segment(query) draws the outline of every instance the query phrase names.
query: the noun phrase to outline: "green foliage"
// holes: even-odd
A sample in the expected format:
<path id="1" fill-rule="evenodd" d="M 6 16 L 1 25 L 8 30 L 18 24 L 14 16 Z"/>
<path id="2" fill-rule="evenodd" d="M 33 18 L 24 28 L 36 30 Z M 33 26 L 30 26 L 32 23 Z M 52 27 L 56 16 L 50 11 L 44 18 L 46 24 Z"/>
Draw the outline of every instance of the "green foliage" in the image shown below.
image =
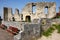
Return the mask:
<path id="1" fill-rule="evenodd" d="M 50 35 L 51 35 L 51 34 L 54 30 L 53 26 L 52 28 L 51 26 L 48 30 L 43 32 L 43 35 L 47 37 Z"/>
<path id="2" fill-rule="evenodd" d="M 49 30 L 48 28 L 46 32 L 45 30 L 42 34 L 47 37 L 51 35 L 54 30 L 57 29 L 58 33 L 60 33 L 60 24 L 53 24 L 51 28 L 50 26 Z"/>
<path id="3" fill-rule="evenodd" d="M 60 16 L 57 16 L 57 18 L 60 18 Z"/>
<path id="4" fill-rule="evenodd" d="M 58 31 L 59 34 L 60 32 L 60 24 L 53 24 L 53 25 Z"/>

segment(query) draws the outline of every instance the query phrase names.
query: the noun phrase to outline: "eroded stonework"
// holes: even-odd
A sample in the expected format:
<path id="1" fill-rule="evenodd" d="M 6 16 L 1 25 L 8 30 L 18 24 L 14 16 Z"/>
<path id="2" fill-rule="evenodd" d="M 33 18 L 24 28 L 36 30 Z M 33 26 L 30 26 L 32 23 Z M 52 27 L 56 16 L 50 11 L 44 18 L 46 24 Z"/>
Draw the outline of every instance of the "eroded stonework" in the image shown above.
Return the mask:
<path id="1" fill-rule="evenodd" d="M 14 17 L 15 21 L 31 21 L 35 19 L 40 19 L 40 18 L 52 18 L 56 16 L 56 5 L 55 2 L 37 2 L 37 3 L 29 3 L 22 10 L 22 12 L 19 14 L 19 11 L 16 9 L 15 14 L 13 16 L 11 16 L 12 14 L 8 13 L 8 15 L 9 17 L 7 17 L 8 18 L 8 22 L 11 17 Z M 33 13 L 33 7 L 36 6 L 36 10 L 35 13 Z M 44 10 L 46 7 L 48 10 L 47 14 L 44 12 Z M 11 22 L 14 19 L 10 20 Z M 4 15 L 5 17 L 6 15 Z M 9 9 L 8 9 L 9 10 Z M 5 10 L 4 10 L 5 11 Z M 5 14 L 5 13 L 4 13 Z"/>
<path id="2" fill-rule="evenodd" d="M 40 2 L 38 3 L 29 3 L 23 8 L 22 12 L 23 16 L 23 19 L 24 21 L 26 16 L 30 16 L 32 21 L 34 19 L 45 18 L 53 18 L 56 14 L 56 4 L 53 2 L 48 3 L 50 2 Z M 32 11 L 32 7 L 35 6 L 36 6 L 36 12 L 35 15 Z M 48 14 L 45 14 L 44 11 L 45 8 L 48 8 Z"/>

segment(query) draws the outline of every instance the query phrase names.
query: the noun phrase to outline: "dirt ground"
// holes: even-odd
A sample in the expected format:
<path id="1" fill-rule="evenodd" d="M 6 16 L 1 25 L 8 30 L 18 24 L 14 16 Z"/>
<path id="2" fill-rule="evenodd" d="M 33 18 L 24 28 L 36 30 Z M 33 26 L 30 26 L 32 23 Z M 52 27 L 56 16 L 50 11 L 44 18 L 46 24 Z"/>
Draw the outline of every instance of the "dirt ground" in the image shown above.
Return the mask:
<path id="1" fill-rule="evenodd" d="M 6 31 L 0 28 L 0 40 L 13 40 L 13 35 L 10 33 L 9 33 Z"/>

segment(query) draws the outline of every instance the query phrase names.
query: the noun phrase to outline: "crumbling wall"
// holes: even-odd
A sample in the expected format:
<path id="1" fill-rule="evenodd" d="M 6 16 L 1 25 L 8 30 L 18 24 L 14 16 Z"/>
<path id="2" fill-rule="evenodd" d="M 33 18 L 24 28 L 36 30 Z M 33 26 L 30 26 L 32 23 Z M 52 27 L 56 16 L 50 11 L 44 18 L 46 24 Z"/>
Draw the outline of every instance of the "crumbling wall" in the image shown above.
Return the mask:
<path id="1" fill-rule="evenodd" d="M 4 15 L 3 13 L 4 17 L 4 21 L 11 21 L 12 19 L 13 14 L 12 13 L 12 8 L 10 8 L 4 7 Z"/>
<path id="2" fill-rule="evenodd" d="M 4 17 L 4 21 L 8 21 L 8 8 L 4 7 L 4 11 L 3 9 L 4 13 L 3 15 Z"/>
<path id="3" fill-rule="evenodd" d="M 41 18 L 51 18 L 55 17 L 56 13 L 56 4 L 53 2 L 39 2 L 41 3 L 37 3 L 37 8 L 36 12 L 37 16 L 39 16 Z M 47 16 L 44 11 L 45 7 L 46 9 L 47 7 L 48 11 Z"/>
<path id="4" fill-rule="evenodd" d="M 8 21 L 2 21 L 2 25 L 3 24 L 7 26 L 8 29 L 9 27 L 10 26 L 15 27 L 19 29 L 20 31 L 24 31 L 24 24 L 26 23 L 22 22 L 16 22 L 10 21 L 12 22 Z"/>
<path id="5" fill-rule="evenodd" d="M 4 21 L 13 21 L 13 17 L 15 21 L 20 21 L 20 17 L 19 10 L 17 9 L 15 9 L 15 14 L 12 13 L 12 8 L 4 7 Z"/>
<path id="6" fill-rule="evenodd" d="M 8 21 L 12 21 L 13 14 L 12 13 L 12 8 L 8 8 L 8 16 L 7 14 L 8 18 Z"/>
<path id="7" fill-rule="evenodd" d="M 23 19 L 25 21 L 26 16 L 31 16 L 32 11 L 32 3 L 29 3 L 22 9 Z M 32 18 L 33 17 L 31 17 L 31 18 Z"/>
<path id="8" fill-rule="evenodd" d="M 20 21 L 20 18 L 19 11 L 16 7 L 14 17 L 15 21 Z"/>
<path id="9" fill-rule="evenodd" d="M 56 16 L 56 3 L 54 2 L 38 2 L 36 3 L 30 3 L 26 4 L 26 5 L 22 10 L 22 12 L 21 12 L 23 16 L 22 15 L 22 20 L 25 21 L 26 21 L 26 16 L 30 16 L 31 18 L 30 17 L 31 21 L 34 19 L 47 18 L 52 18 Z M 14 17 L 16 21 L 21 21 L 21 16 L 20 18 L 19 10 L 17 9 L 15 10 L 15 14 L 13 16 L 12 11 L 12 9 L 10 8 L 6 8 L 8 7 L 4 8 L 4 20 L 9 21 L 13 20 L 12 17 Z M 33 11 L 33 7 L 36 6 L 36 11 L 34 15 Z M 44 9 L 47 8 L 48 10 L 47 14 L 45 14 Z"/>
<path id="10" fill-rule="evenodd" d="M 55 2 L 39 2 L 35 3 L 29 3 L 23 8 L 22 12 L 23 16 L 23 20 L 25 21 L 25 17 L 28 15 L 32 16 L 31 17 L 31 20 L 35 19 L 44 18 L 52 18 L 56 16 L 56 6 Z M 35 15 L 33 14 L 32 7 L 35 6 L 36 6 L 36 11 Z M 44 11 L 45 7 L 46 8 L 48 9 L 48 13 L 46 15 Z M 32 19 L 32 17 L 33 17 L 33 18 Z"/>
<path id="11" fill-rule="evenodd" d="M 21 36 L 22 40 L 31 40 L 33 38 L 40 37 L 41 33 L 40 35 L 40 25 L 36 24 L 25 24 L 24 27 L 24 32 L 21 33 Z"/>

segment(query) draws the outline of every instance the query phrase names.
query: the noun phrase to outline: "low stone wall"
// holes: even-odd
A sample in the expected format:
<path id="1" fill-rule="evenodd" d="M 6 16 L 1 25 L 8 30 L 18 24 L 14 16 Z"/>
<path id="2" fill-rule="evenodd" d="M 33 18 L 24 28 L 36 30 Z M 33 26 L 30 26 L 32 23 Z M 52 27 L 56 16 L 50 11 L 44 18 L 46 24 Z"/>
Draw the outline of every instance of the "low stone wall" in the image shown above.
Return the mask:
<path id="1" fill-rule="evenodd" d="M 42 29 L 42 31 L 44 31 L 48 29 L 50 26 L 51 28 L 51 20 L 49 19 L 43 18 L 45 19 L 41 19 L 41 24 L 40 25 Z"/>
<path id="2" fill-rule="evenodd" d="M 52 27 L 52 24 L 60 24 L 60 19 L 56 18 L 57 19 L 44 19 L 46 18 L 42 19 L 41 18 L 40 25 L 43 31 L 47 30 L 49 27 Z"/>
<path id="3" fill-rule="evenodd" d="M 41 33 L 43 29 L 44 31 L 48 29 L 50 27 L 51 27 L 52 24 L 58 24 L 56 23 L 60 24 L 60 19 L 40 19 L 42 20 L 38 20 L 40 21 L 36 23 L 32 22 L 31 23 L 27 22 L 11 22 L 13 21 L 10 22 L 6 21 L 2 21 L 2 24 L 5 24 L 7 27 L 12 26 L 17 28 L 21 30 L 20 31 L 22 30 L 23 32 L 20 33 L 21 37 L 21 40 L 31 40 L 31 38 L 35 38 L 41 36 Z M 19 36 L 18 34 L 16 37 Z"/>
<path id="4" fill-rule="evenodd" d="M 34 38 L 40 36 L 40 25 L 38 24 L 25 24 L 24 27 L 24 32 L 20 35 L 22 36 L 22 40 L 31 40 L 31 38 Z"/>
<path id="5" fill-rule="evenodd" d="M 2 24 L 6 25 L 9 29 L 9 26 L 15 27 L 19 29 L 19 30 L 24 29 L 23 27 L 25 23 L 23 22 L 16 22 L 10 21 L 12 22 L 6 21 L 2 21 Z"/>
<path id="6" fill-rule="evenodd" d="M 60 24 L 60 18 L 55 18 L 57 19 L 53 19 L 51 23 L 52 24 L 57 23 L 55 24 Z"/>

